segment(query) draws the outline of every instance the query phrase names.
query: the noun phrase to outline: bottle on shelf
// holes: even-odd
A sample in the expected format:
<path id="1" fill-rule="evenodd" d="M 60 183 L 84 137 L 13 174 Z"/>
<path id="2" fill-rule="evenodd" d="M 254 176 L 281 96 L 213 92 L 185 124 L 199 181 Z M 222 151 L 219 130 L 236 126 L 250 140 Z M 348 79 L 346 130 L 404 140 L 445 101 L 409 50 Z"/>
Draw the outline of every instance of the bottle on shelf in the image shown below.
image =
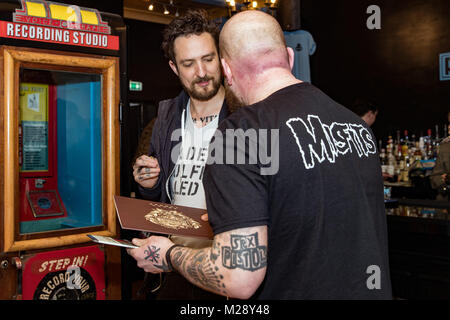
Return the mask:
<path id="1" fill-rule="evenodd" d="M 433 158 L 432 141 L 432 134 L 431 129 L 429 129 L 427 130 L 426 143 L 425 141 L 426 147 L 426 153 L 425 160 L 430 160 Z"/>
<path id="2" fill-rule="evenodd" d="M 405 157 L 408 155 L 408 150 L 410 146 L 410 143 L 408 135 L 408 130 L 404 130 L 404 137 L 403 142 L 401 146 L 401 148 L 402 156 Z"/>
<path id="3" fill-rule="evenodd" d="M 382 148 L 380 150 L 380 160 L 382 171 L 383 174 L 388 173 L 387 167 L 388 169 L 388 164 L 386 152 L 386 149 Z"/>
<path id="4" fill-rule="evenodd" d="M 395 173 L 396 161 L 394 154 L 394 146 L 392 136 L 389 136 L 388 140 L 387 151 L 387 169 L 386 167 L 387 173 L 392 177 L 388 179 L 391 183 L 395 181 L 394 177 Z"/>

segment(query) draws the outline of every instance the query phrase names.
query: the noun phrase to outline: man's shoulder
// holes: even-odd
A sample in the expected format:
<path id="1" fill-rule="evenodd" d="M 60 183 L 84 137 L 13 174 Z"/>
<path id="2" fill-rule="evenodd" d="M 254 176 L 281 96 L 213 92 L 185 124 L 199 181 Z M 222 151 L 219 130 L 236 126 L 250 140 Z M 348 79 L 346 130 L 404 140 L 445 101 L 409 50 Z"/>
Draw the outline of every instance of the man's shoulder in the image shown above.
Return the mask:
<path id="1" fill-rule="evenodd" d="M 309 97 L 313 96 L 313 100 L 317 102 L 317 95 L 323 94 L 320 90 L 308 83 L 303 82 L 287 86 L 274 92 L 264 99 L 251 105 L 240 107 L 223 121 L 220 128 L 240 128 L 245 129 L 248 127 L 263 125 L 268 125 L 276 120 L 280 118 L 280 113 L 284 114 L 288 109 L 293 110 L 289 107 L 293 104 L 299 104 L 303 105 L 308 102 L 303 102 L 305 97 Z M 302 103 L 297 102 L 302 100 Z"/>
<path id="2" fill-rule="evenodd" d="M 225 119 L 220 122 L 218 128 L 219 130 L 234 129 L 242 128 L 243 129 L 248 126 L 249 119 L 255 118 L 255 115 L 258 110 L 250 106 L 240 107 L 240 108 L 229 115 Z"/>
<path id="3" fill-rule="evenodd" d="M 160 101 L 158 105 L 157 115 L 155 124 L 154 128 L 155 127 L 159 133 L 162 129 L 162 131 L 167 132 L 165 129 L 170 128 L 174 129 L 174 124 L 176 125 L 175 119 L 181 116 L 181 112 L 183 100 L 183 95 L 184 91 L 177 96 L 178 97 L 162 100 Z"/>
<path id="4" fill-rule="evenodd" d="M 185 92 L 181 92 L 178 96 L 160 101 L 158 107 L 158 117 L 164 118 L 168 115 L 173 115 L 175 114 L 175 110 L 180 107 L 180 104 L 182 104 L 184 99 L 183 100 Z"/>

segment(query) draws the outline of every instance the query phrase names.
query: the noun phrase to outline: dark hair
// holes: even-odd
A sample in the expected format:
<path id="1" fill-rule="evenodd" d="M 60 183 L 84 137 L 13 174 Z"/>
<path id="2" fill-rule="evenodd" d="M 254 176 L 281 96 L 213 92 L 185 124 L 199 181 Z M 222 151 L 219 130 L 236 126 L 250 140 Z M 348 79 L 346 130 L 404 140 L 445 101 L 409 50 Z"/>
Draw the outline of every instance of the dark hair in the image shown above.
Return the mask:
<path id="1" fill-rule="evenodd" d="M 371 111 L 375 113 L 378 109 L 377 105 L 372 101 L 365 100 L 365 99 L 358 98 L 354 100 L 352 107 L 353 112 L 354 112 L 360 117 L 364 116 L 367 112 Z"/>
<path id="2" fill-rule="evenodd" d="M 162 48 L 166 57 L 167 58 L 175 63 L 174 45 L 175 39 L 181 36 L 186 36 L 194 34 L 199 35 L 205 32 L 210 33 L 214 40 L 217 48 L 218 46 L 219 24 L 211 20 L 205 10 L 201 9 L 202 10 L 188 10 L 183 16 L 176 18 L 167 26 L 163 32 L 163 37 Z"/>

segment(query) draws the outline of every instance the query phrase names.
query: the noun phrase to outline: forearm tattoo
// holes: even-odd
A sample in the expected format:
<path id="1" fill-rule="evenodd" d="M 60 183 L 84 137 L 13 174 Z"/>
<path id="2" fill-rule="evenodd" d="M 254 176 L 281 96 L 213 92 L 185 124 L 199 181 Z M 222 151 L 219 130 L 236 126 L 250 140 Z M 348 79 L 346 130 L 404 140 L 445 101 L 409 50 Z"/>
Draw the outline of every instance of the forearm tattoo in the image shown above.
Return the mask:
<path id="1" fill-rule="evenodd" d="M 194 250 L 187 248 L 175 248 L 172 254 L 172 265 L 183 275 L 193 283 L 206 289 L 218 293 L 227 294 L 223 276 L 219 272 L 218 262 L 223 267 L 229 269 L 240 269 L 253 272 L 263 268 L 267 266 L 267 247 L 259 245 L 258 232 L 250 235 L 230 235 L 230 246 L 221 245 L 219 241 L 214 241 L 212 247 L 199 250 Z"/>
<path id="2" fill-rule="evenodd" d="M 194 284 L 208 290 L 218 293 L 226 295 L 225 285 L 223 282 L 223 276 L 218 273 L 219 268 L 215 265 L 208 256 L 209 249 L 191 250 L 183 248 L 175 248 L 173 254 L 172 265 L 183 275 Z"/>

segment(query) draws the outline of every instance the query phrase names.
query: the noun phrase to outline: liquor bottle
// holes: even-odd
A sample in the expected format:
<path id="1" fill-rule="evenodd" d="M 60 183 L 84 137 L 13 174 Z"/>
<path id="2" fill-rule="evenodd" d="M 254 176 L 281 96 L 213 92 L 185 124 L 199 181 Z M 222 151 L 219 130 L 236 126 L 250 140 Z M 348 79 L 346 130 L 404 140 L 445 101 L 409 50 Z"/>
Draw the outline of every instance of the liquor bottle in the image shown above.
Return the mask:
<path id="1" fill-rule="evenodd" d="M 384 175 L 384 173 L 388 173 L 388 162 L 386 153 L 386 149 L 382 148 L 380 154 L 380 160 L 382 172 Z"/>
<path id="2" fill-rule="evenodd" d="M 410 161 L 407 161 L 404 169 L 402 173 L 402 178 L 403 182 L 409 182 L 409 174 L 410 166 L 411 166 L 409 162 Z"/>
<path id="3" fill-rule="evenodd" d="M 433 159 L 436 159 L 438 154 L 439 145 L 441 141 L 439 134 L 439 132 L 438 125 L 435 125 L 435 129 L 436 131 L 435 136 L 435 140 L 434 140 L 432 145 L 433 147 Z"/>
<path id="4" fill-rule="evenodd" d="M 389 136 L 386 144 L 386 158 L 388 159 L 390 153 L 391 155 L 393 148 L 393 143 L 392 136 Z"/>
<path id="5" fill-rule="evenodd" d="M 422 160 L 422 154 L 420 145 L 420 141 L 416 141 L 416 145 L 414 155 L 414 161 L 418 161 Z M 423 145 L 423 141 L 422 137 L 419 139 L 422 139 L 422 143 Z"/>
<path id="6" fill-rule="evenodd" d="M 425 137 L 423 136 L 422 135 L 419 139 L 419 150 L 421 154 L 421 158 L 424 159 L 426 158 L 426 152 Z"/>
<path id="7" fill-rule="evenodd" d="M 396 181 L 395 180 L 394 177 L 395 173 L 396 161 L 394 154 L 393 141 L 391 136 L 389 136 L 388 145 L 387 164 L 387 173 L 393 177 L 388 180 L 392 182 Z"/>
<path id="8" fill-rule="evenodd" d="M 406 129 L 404 132 L 404 138 L 402 146 L 401 147 L 402 154 L 404 158 L 408 153 L 408 148 L 410 147 L 409 143 L 410 144 L 408 135 L 408 131 Z"/>
<path id="9" fill-rule="evenodd" d="M 427 132 L 426 140 L 425 145 L 426 151 L 426 155 L 425 159 L 428 160 L 434 159 L 433 158 L 432 141 L 431 142 L 432 136 L 431 129 L 428 129 Z"/>

